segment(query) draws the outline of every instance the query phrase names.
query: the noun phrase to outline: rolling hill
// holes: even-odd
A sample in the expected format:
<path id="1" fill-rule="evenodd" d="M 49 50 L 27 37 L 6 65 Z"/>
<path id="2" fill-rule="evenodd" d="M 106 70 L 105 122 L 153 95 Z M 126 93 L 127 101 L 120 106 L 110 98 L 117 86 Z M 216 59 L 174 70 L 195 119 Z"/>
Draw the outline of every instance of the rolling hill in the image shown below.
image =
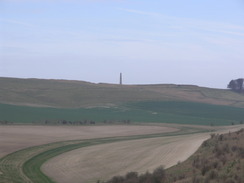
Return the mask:
<path id="1" fill-rule="evenodd" d="M 5 121 L 25 123 L 43 123 L 48 120 L 51 124 L 55 124 L 62 120 L 75 121 L 83 124 L 84 121 L 109 122 L 125 121 L 142 122 L 157 122 L 208 125 L 226 125 L 243 123 L 244 117 L 244 96 L 229 90 L 207 88 L 190 85 L 159 84 L 157 85 L 119 85 L 102 83 L 98 84 L 81 81 L 57 80 L 29 79 L 5 78 L 0 78 L 0 122 L 5 123 Z"/>
<path id="2" fill-rule="evenodd" d="M 2 77 L 0 80 L 0 103 L 9 104 L 29 106 L 37 106 L 63 108 L 71 108 L 90 107 L 118 105 L 128 102 L 149 101 L 180 101 L 193 102 L 240 107 L 244 108 L 244 96 L 229 90 L 207 88 L 190 85 L 159 84 L 157 85 L 130 85 L 98 84 L 81 81 L 59 80 L 28 79 L 6 78 Z"/>

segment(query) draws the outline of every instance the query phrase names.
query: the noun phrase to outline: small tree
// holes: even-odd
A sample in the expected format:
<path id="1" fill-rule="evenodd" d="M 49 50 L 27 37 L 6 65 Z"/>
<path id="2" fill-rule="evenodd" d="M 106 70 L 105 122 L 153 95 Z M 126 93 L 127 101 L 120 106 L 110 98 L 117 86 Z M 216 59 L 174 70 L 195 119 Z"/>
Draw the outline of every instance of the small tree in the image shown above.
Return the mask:
<path id="1" fill-rule="evenodd" d="M 230 81 L 227 87 L 228 88 L 234 90 L 232 91 L 240 92 L 244 92 L 244 79 L 242 78 L 238 78 L 240 79 L 232 80 Z"/>

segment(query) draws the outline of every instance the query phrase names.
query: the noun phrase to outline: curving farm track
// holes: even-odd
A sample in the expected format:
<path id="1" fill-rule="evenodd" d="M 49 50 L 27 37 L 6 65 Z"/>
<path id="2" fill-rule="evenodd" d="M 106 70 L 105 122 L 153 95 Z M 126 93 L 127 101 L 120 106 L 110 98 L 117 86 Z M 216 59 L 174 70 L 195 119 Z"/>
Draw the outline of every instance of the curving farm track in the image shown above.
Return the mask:
<path id="1" fill-rule="evenodd" d="M 73 140 L 57 142 L 31 147 L 21 150 L 12 153 L 5 156 L 0 159 L 0 183 L 42 183 L 52 183 L 57 181 L 61 182 L 54 177 L 58 176 L 54 174 L 48 175 L 54 179 L 49 178 L 42 172 L 41 167 L 46 161 L 47 163 L 44 167 L 45 172 L 45 168 L 48 164 L 50 159 L 55 157 L 59 158 L 58 154 L 59 155 L 65 155 L 67 153 L 75 153 L 76 151 L 80 151 L 86 154 L 90 152 L 89 147 L 94 153 L 94 149 L 101 147 L 106 149 L 108 145 L 109 146 L 114 148 L 117 143 L 117 148 L 123 143 L 124 143 L 130 146 L 136 143 L 141 144 L 137 141 L 144 143 L 154 144 L 149 140 L 157 140 L 161 141 L 160 138 L 170 138 L 178 138 L 174 136 L 186 135 L 200 133 L 208 131 L 208 129 L 196 128 L 189 128 L 181 127 L 181 130 L 169 133 L 146 134 L 136 135 L 133 136 L 129 135 L 121 137 L 106 137 L 91 139 Z M 91 180 L 89 178 L 83 182 Z M 156 147 L 160 144 L 155 143 Z M 108 176 L 113 174 L 109 173 Z M 96 167 L 96 161 L 94 165 Z M 100 155 L 103 156 L 102 152 Z"/>
<path id="2" fill-rule="evenodd" d="M 53 158 L 44 164 L 42 167 L 43 172 L 50 177 L 52 177 L 56 182 L 65 183 L 95 182 L 98 180 L 105 180 L 110 178 L 115 175 L 123 175 L 130 171 L 136 171 L 140 173 L 144 173 L 147 171 L 151 171 L 163 164 L 167 168 L 176 164 L 180 161 L 183 161 L 196 151 L 203 141 L 209 137 L 209 133 L 202 133 L 200 134 L 182 135 L 178 136 L 150 138 L 118 142 L 86 147 L 65 153 Z"/>

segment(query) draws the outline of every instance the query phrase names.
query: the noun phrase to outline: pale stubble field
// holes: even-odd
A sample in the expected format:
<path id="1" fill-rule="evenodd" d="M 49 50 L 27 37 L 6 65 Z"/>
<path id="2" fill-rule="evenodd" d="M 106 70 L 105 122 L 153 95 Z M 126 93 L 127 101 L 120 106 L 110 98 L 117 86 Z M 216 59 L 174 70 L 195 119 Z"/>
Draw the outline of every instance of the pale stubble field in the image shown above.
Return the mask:
<path id="1" fill-rule="evenodd" d="M 97 139 L 107 137 L 114 137 L 150 134 L 165 134 L 166 137 L 148 138 L 103 144 L 90 146 L 67 152 L 55 157 L 44 163 L 41 169 L 43 172 L 57 182 L 62 183 L 70 182 L 77 183 L 95 182 L 99 179 L 108 179 L 115 175 L 122 175 L 129 171 L 137 171 L 141 173 L 146 171 L 150 171 L 163 164 L 166 168 L 176 164 L 180 161 L 184 160 L 194 153 L 204 140 L 208 138 L 211 132 L 206 133 L 194 133 L 188 132 L 188 134 L 168 136 L 167 133 L 178 133 L 178 129 L 195 128 L 194 126 L 169 125 L 163 124 L 145 124 L 143 125 L 124 125 L 102 126 L 35 126 L 27 125 L 5 126 L 0 126 L 0 158 L 8 154 L 24 148 L 61 141 L 87 139 Z M 214 128 L 220 133 L 237 130 L 242 126 L 235 126 L 233 127 L 228 127 Z M 213 130 L 213 127 L 198 127 L 198 129 Z"/>
<path id="2" fill-rule="evenodd" d="M 8 154 L 24 148 L 45 144 L 55 142 L 71 140 L 75 140 L 88 139 L 109 137 L 138 135 L 147 134 L 161 133 L 172 132 L 177 130 L 177 128 L 167 127 L 163 126 L 133 125 L 124 125 L 102 126 L 45 126 L 23 125 L 10 125 L 6 126 L 0 126 L 0 158 Z"/>
<path id="3" fill-rule="evenodd" d="M 197 134 L 193 135 L 164 137 L 118 142 L 107 144 L 93 146 L 79 149 L 65 153 L 52 159 L 43 165 L 42 169 L 44 173 L 52 178 L 57 182 L 64 183 L 69 183 L 71 182 L 76 183 L 95 182 L 100 179 L 105 180 L 114 176 L 115 175 L 123 175 L 130 171 L 136 171 L 140 173 L 144 173 L 147 171 L 152 171 L 159 166 L 162 165 L 166 168 L 176 164 L 180 161 L 183 161 L 196 151 L 203 141 L 207 139 L 210 136 L 207 134 Z"/>

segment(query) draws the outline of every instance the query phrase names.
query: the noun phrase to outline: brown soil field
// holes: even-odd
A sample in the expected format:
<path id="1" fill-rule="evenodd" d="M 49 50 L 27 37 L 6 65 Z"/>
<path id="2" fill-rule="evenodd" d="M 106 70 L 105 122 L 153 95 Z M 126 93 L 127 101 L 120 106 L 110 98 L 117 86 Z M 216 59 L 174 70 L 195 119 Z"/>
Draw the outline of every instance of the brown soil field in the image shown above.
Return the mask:
<path id="1" fill-rule="evenodd" d="M 124 136 L 147 134 L 157 133 L 172 132 L 178 130 L 178 129 L 170 127 L 158 126 L 129 125 L 100 126 L 44 126 L 22 125 L 12 125 L 6 126 L 2 125 L 0 128 L 0 158 L 8 154 L 24 148 L 55 142 L 61 141 L 81 139 L 87 139 L 107 137 Z"/>
<path id="2" fill-rule="evenodd" d="M 163 137 L 147 139 L 136 140 L 106 144 L 98 145 L 79 149 L 65 153 L 50 160 L 42 166 L 42 171 L 54 180 L 60 183 L 80 183 L 95 182 L 98 180 L 105 180 L 110 178 L 115 175 L 123 175 L 130 171 L 136 171 L 140 173 L 153 170 L 162 164 L 166 168 L 170 167 L 181 161 L 185 160 L 190 156 L 198 149 L 202 142 L 210 137 L 210 133 L 202 133 L 200 134 L 195 134 L 175 136 Z M 241 127 L 231 127 L 227 128 L 220 128 L 217 133 L 222 133 L 239 129 Z"/>
<path id="3" fill-rule="evenodd" d="M 62 183 L 78 183 L 95 182 L 100 179 L 108 179 L 115 175 L 123 175 L 130 171 L 137 171 L 141 173 L 143 172 L 150 171 L 161 165 L 168 167 L 174 165 L 179 161 L 183 161 L 193 153 L 200 145 L 203 141 L 208 138 L 208 133 L 203 135 L 190 135 L 183 137 L 179 136 L 175 137 L 165 137 L 149 139 L 137 140 L 100 145 L 80 149 L 65 153 L 52 159 L 43 165 L 42 171 L 57 182 Z"/>

